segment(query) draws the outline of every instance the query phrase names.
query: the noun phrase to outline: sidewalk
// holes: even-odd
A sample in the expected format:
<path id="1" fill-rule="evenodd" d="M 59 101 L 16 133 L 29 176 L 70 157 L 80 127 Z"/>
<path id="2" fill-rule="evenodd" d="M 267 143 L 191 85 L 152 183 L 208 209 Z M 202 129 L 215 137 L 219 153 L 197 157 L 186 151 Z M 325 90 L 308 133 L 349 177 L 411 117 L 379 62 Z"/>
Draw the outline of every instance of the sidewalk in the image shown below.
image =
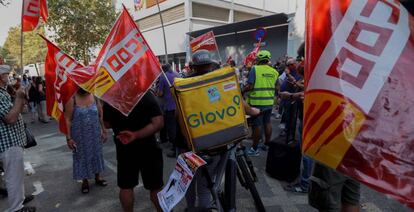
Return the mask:
<path id="1" fill-rule="evenodd" d="M 66 145 L 65 137 L 57 131 L 57 123 L 53 121 L 47 124 L 37 123 L 27 124 L 37 138 L 38 146 L 25 151 L 25 166 L 32 167 L 35 172 L 25 178 L 26 194 L 35 193 L 35 199 L 27 205 L 38 207 L 38 211 L 44 212 L 53 211 L 84 211 L 88 212 L 97 211 L 104 212 L 121 211 L 116 183 L 116 162 L 115 147 L 111 138 L 104 145 L 104 154 L 106 169 L 103 176 L 110 184 L 104 188 L 95 186 L 92 182 L 90 193 L 85 195 L 80 193 L 80 183 L 72 180 L 72 159 L 71 154 Z M 307 194 L 296 194 L 284 191 L 280 182 L 267 176 L 265 172 L 266 157 L 267 153 L 262 151 L 259 157 L 252 158 L 259 180 L 256 186 L 268 211 L 284 211 L 288 212 L 303 211 L 316 211 L 307 204 Z M 411 211 L 395 201 L 388 199 L 383 195 L 363 186 L 362 193 L 363 211 Z M 155 211 L 149 199 L 149 193 L 140 185 L 135 190 L 135 211 Z M 249 192 L 238 184 L 237 191 L 237 211 L 255 211 L 254 204 Z M 175 160 L 165 156 L 168 151 L 164 151 L 164 177 L 166 182 L 175 165 Z M 7 199 L 0 199 L 0 211 L 4 211 L 7 207 Z M 183 211 L 186 205 L 183 200 L 173 211 Z M 274 136 L 278 136 L 278 120 L 274 120 Z M 166 144 L 163 149 L 167 149 Z"/>

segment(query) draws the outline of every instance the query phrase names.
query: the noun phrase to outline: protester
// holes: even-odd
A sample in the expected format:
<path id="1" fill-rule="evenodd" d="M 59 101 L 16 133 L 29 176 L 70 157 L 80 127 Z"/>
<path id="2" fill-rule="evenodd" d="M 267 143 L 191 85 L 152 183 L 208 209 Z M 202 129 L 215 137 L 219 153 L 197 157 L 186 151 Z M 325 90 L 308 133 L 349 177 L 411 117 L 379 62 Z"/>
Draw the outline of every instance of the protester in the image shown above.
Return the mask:
<path id="1" fill-rule="evenodd" d="M 253 143 L 252 147 L 247 151 L 248 155 L 253 156 L 258 156 L 259 154 L 258 146 L 260 141 L 261 135 L 261 127 L 263 126 L 265 133 L 265 145 L 269 143 L 271 138 L 272 132 L 272 125 L 270 120 L 275 98 L 277 80 L 279 75 L 277 71 L 268 65 L 271 58 L 270 52 L 266 50 L 260 50 L 257 55 L 257 64 L 252 69 L 249 74 L 248 80 L 248 84 L 244 91 L 245 92 L 250 92 L 248 98 L 248 104 L 261 110 L 262 112 L 260 116 L 252 118 L 253 136 Z"/>
<path id="2" fill-rule="evenodd" d="M 253 66 L 253 62 L 252 61 L 248 61 L 250 62 L 247 62 L 247 64 L 244 64 L 241 70 L 241 79 L 242 87 L 241 85 L 242 91 L 243 91 L 247 85 L 248 76 Z"/>
<path id="3" fill-rule="evenodd" d="M 320 211 L 333 211 L 356 212 L 360 211 L 360 184 L 359 182 L 336 171 L 320 163 L 316 162 L 315 161 L 309 184 L 309 195 L 308 193 L 309 204 Z M 305 43 L 302 43 L 298 49 L 298 58 L 304 58 L 305 54 Z M 309 157 L 308 160 L 312 161 Z"/>
<path id="4" fill-rule="evenodd" d="M 151 92 L 147 92 L 131 112 L 129 116 L 125 116 L 114 108 L 107 104 L 104 104 L 103 110 L 105 126 L 108 128 L 112 128 L 115 135 L 114 138 L 117 155 L 117 179 L 120 190 L 119 196 L 122 207 L 125 212 L 132 212 L 134 203 L 134 189 L 138 184 L 139 173 L 140 173 L 145 189 L 150 190 L 150 198 L 157 210 L 161 211 L 157 198 L 157 194 L 161 189 L 163 185 L 163 162 L 162 151 L 157 145 L 155 135 L 163 126 L 164 121 L 161 110 L 154 96 Z"/>
<path id="5" fill-rule="evenodd" d="M 104 162 L 102 150 L 102 143 L 106 141 L 107 137 L 107 131 L 103 125 L 102 112 L 102 108 L 100 102 L 95 100 L 94 96 L 81 88 L 80 87 L 74 97 L 67 102 L 65 106 L 65 118 L 68 130 L 66 141 L 68 146 L 73 152 L 73 179 L 78 181 L 82 180 L 81 192 L 85 194 L 89 192 L 89 184 L 88 179 L 95 178 L 95 183 L 100 186 L 107 186 L 107 182 L 100 175 L 104 170 Z"/>
<path id="6" fill-rule="evenodd" d="M 27 92 L 30 86 L 30 81 L 25 73 L 23 76 L 22 82 L 21 80 L 21 85 L 25 90 Z"/>
<path id="7" fill-rule="evenodd" d="M 236 67 L 236 64 L 234 60 L 232 59 L 231 58 L 228 62 L 228 65 L 233 68 L 234 68 L 235 72 L 236 72 L 237 78 L 240 84 L 241 84 L 242 80 L 242 76 L 239 69 Z"/>
<path id="8" fill-rule="evenodd" d="M 203 175 L 201 171 L 198 171 L 194 177 L 192 182 L 189 187 L 185 196 L 187 204 L 187 211 L 202 210 L 206 210 L 211 207 L 212 199 L 210 190 L 209 190 L 206 177 Z M 212 61 L 211 54 L 206 50 L 199 50 L 193 54 L 192 63 L 193 72 L 186 76 L 187 78 L 192 77 L 200 76 L 208 73 L 213 71 L 217 69 L 218 65 L 213 59 Z M 208 155 L 208 162 L 206 165 L 207 171 L 213 180 L 217 174 L 217 167 L 221 157 L 223 156 L 219 151 L 215 151 L 220 153 Z M 191 150 L 188 149 L 187 143 L 181 131 L 177 131 L 176 145 L 177 147 L 177 155 Z M 256 116 L 261 112 L 257 108 L 253 108 L 243 102 L 246 113 L 255 116 Z M 227 149 L 223 149 L 223 153 Z"/>
<path id="9" fill-rule="evenodd" d="M 37 110 L 38 114 L 38 119 L 43 123 L 48 123 L 49 121 L 49 119 L 46 112 L 46 93 L 42 77 L 38 76 L 40 77 L 36 77 L 35 85 L 36 85 L 37 100 L 36 105 Z"/>
<path id="10" fill-rule="evenodd" d="M 8 194 L 9 211 L 28 212 L 32 212 L 36 211 L 36 207 L 29 207 L 22 205 L 25 199 L 24 194 L 24 175 L 23 148 L 26 143 L 26 139 L 23 119 L 21 115 L 25 101 L 26 94 L 22 88 L 16 91 L 16 97 L 13 104 L 10 96 L 5 89 L 9 81 L 10 66 L 6 65 L 0 65 L 0 143 L 0 158 L 3 163 L 3 167 L 5 172 L 6 186 Z"/>
<path id="11" fill-rule="evenodd" d="M 211 193 L 208 187 L 206 177 L 199 171 L 195 175 L 191 184 L 187 191 L 185 196 L 187 204 L 187 210 L 190 211 L 196 210 L 196 208 L 207 209 L 211 207 L 212 198 L 211 197 Z M 193 72 L 189 73 L 185 78 L 200 76 L 210 72 L 214 70 L 214 62 L 211 57 L 211 54 L 206 50 L 199 50 L 193 54 L 192 61 L 192 66 Z M 221 156 L 219 155 L 209 156 L 211 157 L 207 165 L 206 163 L 207 171 L 213 179 L 217 172 L 216 169 Z M 180 130 L 177 133 L 177 154 L 189 151 L 186 141 Z"/>
<path id="12" fill-rule="evenodd" d="M 297 65 L 297 63 L 295 59 L 291 58 L 287 60 L 286 64 L 286 68 L 284 72 L 285 76 L 284 80 L 281 82 L 280 92 L 284 92 L 295 93 L 298 91 L 298 87 L 296 83 L 298 81 L 302 80 L 303 78 L 298 73 L 296 69 Z M 284 136 L 289 132 L 290 135 L 286 136 L 290 136 L 295 133 L 295 129 L 291 129 L 293 125 L 291 121 L 294 114 L 292 114 L 292 99 L 282 99 L 280 105 L 282 112 L 282 117 L 280 126 L 279 126 L 282 131 L 281 132 L 280 136 Z"/>
<path id="13" fill-rule="evenodd" d="M 190 61 L 189 63 L 185 63 L 183 70 L 182 69 L 179 73 L 180 78 L 182 78 L 186 76 L 186 75 L 192 71 L 191 68 L 192 70 L 192 62 Z"/>
<path id="14" fill-rule="evenodd" d="M 28 100 L 31 116 L 31 123 L 33 123 L 36 121 L 37 111 L 37 105 L 40 104 L 39 99 L 39 93 L 36 88 L 36 83 L 34 78 L 30 83 L 31 83 L 28 90 Z"/>
<path id="15" fill-rule="evenodd" d="M 320 163 L 316 162 L 313 171 L 312 175 L 310 179 L 310 188 L 308 197 L 309 199 L 309 204 L 320 211 L 336 211 L 357 212 L 359 211 L 360 191 L 360 183 Z"/>
<path id="16" fill-rule="evenodd" d="M 159 83 L 158 91 L 157 95 L 163 98 L 164 106 L 163 104 L 164 120 L 164 128 L 166 132 L 166 136 L 171 144 L 172 144 L 172 148 L 171 152 L 167 153 L 167 157 L 176 157 L 176 151 L 175 153 L 176 148 L 175 143 L 177 126 L 177 122 L 175 117 L 176 105 L 174 98 L 172 96 L 169 85 L 173 83 L 175 78 L 178 77 L 178 74 L 172 70 L 170 64 L 164 64 L 162 68 L 166 76 L 161 76 Z M 166 78 L 166 77 L 168 78 L 168 83 Z"/>
<path id="17" fill-rule="evenodd" d="M 16 77 L 15 82 L 12 86 L 16 92 L 22 85 L 22 79 L 21 78 L 17 78 Z M 23 89 L 25 90 L 24 86 Z"/>
<path id="18" fill-rule="evenodd" d="M 304 74 L 304 65 L 300 64 L 297 69 L 298 73 L 302 78 L 300 81 L 296 82 L 296 85 L 298 88 L 296 93 L 290 93 L 286 91 L 280 92 L 280 96 L 284 99 L 289 99 L 295 101 L 296 110 L 298 115 L 297 117 L 295 116 L 292 118 L 297 118 L 298 123 L 299 144 L 302 148 L 302 140 L 303 118 L 303 109 L 304 87 L 304 82 L 303 78 Z M 313 164 L 313 160 L 307 156 L 303 155 L 302 154 L 301 171 L 300 178 L 298 183 L 291 184 L 286 186 L 285 189 L 292 192 L 301 193 L 307 193 L 309 189 L 309 180 L 311 175 Z"/>

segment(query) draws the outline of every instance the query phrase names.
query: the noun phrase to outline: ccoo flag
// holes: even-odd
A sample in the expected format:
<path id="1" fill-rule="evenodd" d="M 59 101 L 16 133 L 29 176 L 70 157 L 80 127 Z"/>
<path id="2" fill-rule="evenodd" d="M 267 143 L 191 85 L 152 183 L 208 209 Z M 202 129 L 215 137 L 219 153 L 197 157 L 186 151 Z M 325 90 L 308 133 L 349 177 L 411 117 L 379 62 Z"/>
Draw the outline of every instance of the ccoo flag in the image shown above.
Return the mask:
<path id="1" fill-rule="evenodd" d="M 306 84 L 304 120 L 303 151 L 314 159 L 358 180 L 371 187 L 396 199 L 412 208 L 414 208 L 414 97 L 414 73 L 410 67 L 414 67 L 414 19 L 398 1 L 392 0 L 313 0 L 307 2 L 306 51 Z"/>
<path id="2" fill-rule="evenodd" d="M 62 133 L 67 134 L 67 128 L 64 115 L 64 107 L 66 103 L 70 100 L 77 90 L 76 84 L 69 78 L 68 78 L 66 73 L 74 69 L 82 67 L 83 66 L 79 64 L 73 59 L 63 52 L 55 45 L 51 42 L 42 36 L 43 39 L 47 42 L 47 46 L 48 50 L 45 63 L 46 96 L 47 112 L 48 115 L 56 119 L 59 123 L 59 128 Z"/>
<path id="3" fill-rule="evenodd" d="M 121 112 L 125 115 L 129 114 L 142 97 L 148 90 L 161 73 L 161 66 L 134 22 L 125 7 L 114 25 L 103 46 L 94 64 L 89 66 L 68 72 L 68 74 L 79 86 L 93 94 Z"/>
<path id="4" fill-rule="evenodd" d="M 40 17 L 42 17 L 43 21 L 47 23 L 48 13 L 48 12 L 46 0 L 23 0 L 22 23 L 22 32 L 33 31 L 38 25 Z"/>
<path id="5" fill-rule="evenodd" d="M 244 64 L 247 65 L 249 63 L 253 63 L 253 62 L 256 58 L 258 52 L 259 52 L 261 45 L 261 40 L 259 40 L 258 44 L 256 46 L 253 50 L 253 51 L 248 54 L 244 60 Z"/>
<path id="6" fill-rule="evenodd" d="M 207 50 L 210 52 L 214 51 L 218 51 L 218 49 L 213 31 L 210 31 L 198 37 L 191 40 L 190 45 L 192 53 L 197 52 L 195 51 L 200 50 L 202 49 Z"/>

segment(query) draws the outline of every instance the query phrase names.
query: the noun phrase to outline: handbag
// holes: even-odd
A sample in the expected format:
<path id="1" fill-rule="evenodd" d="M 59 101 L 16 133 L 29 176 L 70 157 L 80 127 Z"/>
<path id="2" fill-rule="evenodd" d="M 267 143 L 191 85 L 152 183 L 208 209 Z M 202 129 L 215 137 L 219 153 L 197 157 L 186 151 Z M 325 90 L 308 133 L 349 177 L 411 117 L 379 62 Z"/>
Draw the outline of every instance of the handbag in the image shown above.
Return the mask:
<path id="1" fill-rule="evenodd" d="M 27 149 L 28 148 L 32 147 L 37 146 L 37 144 L 36 140 L 34 136 L 29 129 L 29 127 L 28 129 L 25 123 L 25 131 L 27 142 L 25 146 L 23 147 Z"/>

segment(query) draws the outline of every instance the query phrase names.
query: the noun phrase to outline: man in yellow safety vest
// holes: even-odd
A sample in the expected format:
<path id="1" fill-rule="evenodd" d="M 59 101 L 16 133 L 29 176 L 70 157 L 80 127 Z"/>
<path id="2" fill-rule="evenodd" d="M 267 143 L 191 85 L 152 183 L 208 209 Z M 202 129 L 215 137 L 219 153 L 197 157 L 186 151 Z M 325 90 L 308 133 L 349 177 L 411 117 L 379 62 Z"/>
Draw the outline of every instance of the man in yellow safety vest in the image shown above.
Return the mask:
<path id="1" fill-rule="evenodd" d="M 276 88 L 276 84 L 279 74 L 276 70 L 269 65 L 271 57 L 271 53 L 266 50 L 262 50 L 258 52 L 256 57 L 257 63 L 252 69 L 249 73 L 247 84 L 248 84 L 244 92 L 249 92 L 247 103 L 252 106 L 261 109 L 261 115 L 253 118 L 253 143 L 252 147 L 248 151 L 248 155 L 253 156 L 259 156 L 258 145 L 260 140 L 261 134 L 261 126 L 264 126 L 265 132 L 265 144 L 267 145 L 270 141 L 272 133 L 272 126 L 270 121 L 272 110 L 275 100 Z"/>

